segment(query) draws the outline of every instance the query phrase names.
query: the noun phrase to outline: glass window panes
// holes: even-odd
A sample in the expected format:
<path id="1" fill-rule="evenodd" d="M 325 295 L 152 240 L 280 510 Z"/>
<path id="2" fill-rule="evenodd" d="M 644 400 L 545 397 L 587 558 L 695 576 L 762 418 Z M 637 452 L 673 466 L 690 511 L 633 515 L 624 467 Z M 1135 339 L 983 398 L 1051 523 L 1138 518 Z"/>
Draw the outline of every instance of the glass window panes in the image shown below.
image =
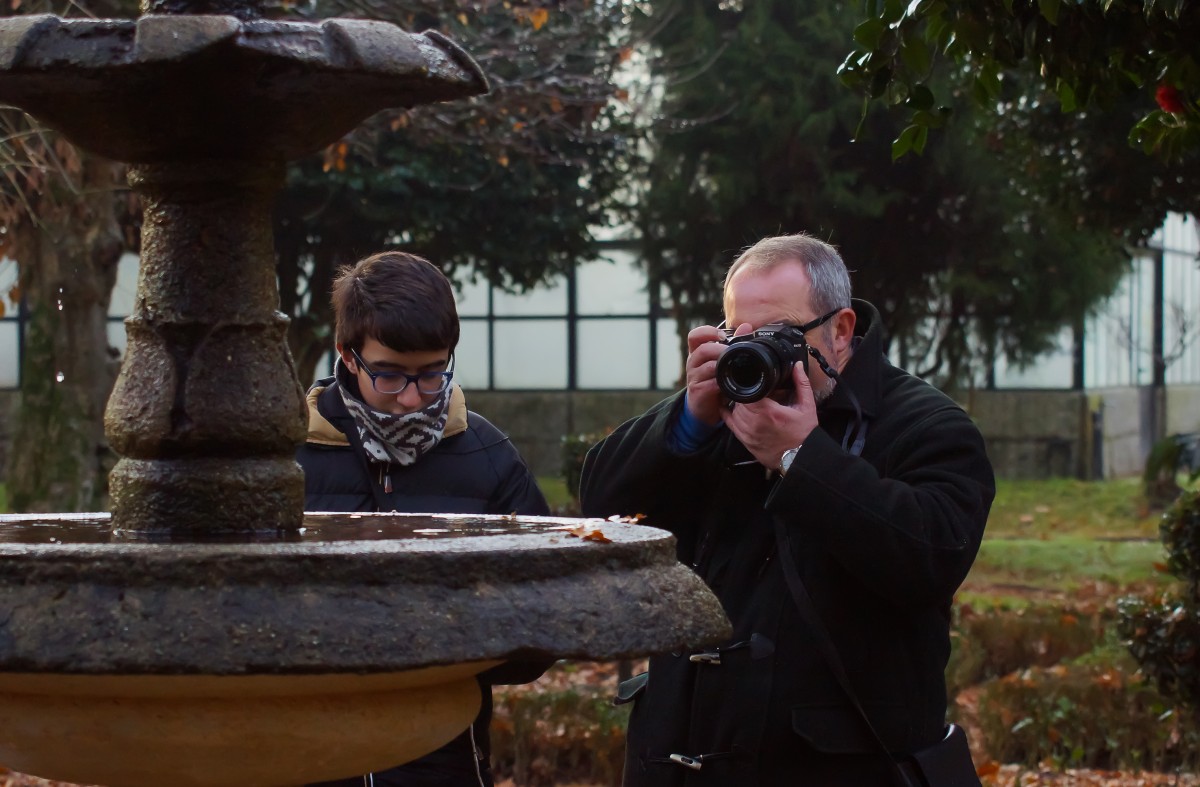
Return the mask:
<path id="1" fill-rule="evenodd" d="M 320 357 L 314 368 L 314 379 L 308 382 L 310 385 L 318 380 L 334 375 L 334 367 L 337 357 L 336 349 L 331 349 Z"/>
<path id="2" fill-rule="evenodd" d="M 673 319 L 659 319 L 656 326 L 657 334 L 657 388 L 662 389 L 673 390 L 681 387 L 681 380 L 683 373 L 683 358 L 682 354 L 686 345 L 682 344 L 679 337 L 676 324 Z"/>
<path id="3" fill-rule="evenodd" d="M 460 316 L 486 316 L 488 312 L 488 298 L 490 287 L 486 281 L 481 278 L 474 282 L 456 276 L 454 280 L 457 311 Z"/>
<path id="4" fill-rule="evenodd" d="M 3 307 L 3 317 L 16 317 L 18 312 L 19 304 L 11 298 L 18 283 L 19 275 L 19 269 L 15 261 L 7 258 L 0 258 L 0 303 Z"/>
<path id="5" fill-rule="evenodd" d="M 1168 363 L 1165 376 L 1167 384 L 1189 384 L 1200 383 L 1200 342 L 1197 335 L 1196 313 L 1200 298 L 1200 267 L 1196 265 L 1197 254 L 1195 250 L 1183 251 L 1165 251 L 1164 257 L 1163 351 Z M 1190 240 L 1193 249 L 1198 242 L 1194 227 L 1188 227 L 1190 235 L 1179 239 Z"/>
<path id="6" fill-rule="evenodd" d="M 493 291 L 494 314 L 498 316 L 566 316 L 568 308 L 568 289 L 565 279 L 560 279 L 548 285 L 523 294 L 513 294 L 497 289 Z"/>
<path id="7" fill-rule="evenodd" d="M 135 302 L 139 263 L 139 257 L 129 252 L 121 256 L 118 262 L 116 282 L 113 289 L 108 310 L 109 316 L 120 317 L 126 317 L 132 314 Z"/>
<path id="8" fill-rule="evenodd" d="M 577 267 L 577 312 L 582 315 L 598 315 L 615 314 L 630 315 L 645 314 L 649 312 L 649 303 L 644 274 L 629 251 L 614 250 L 607 253 L 603 259 L 582 263 Z"/>
<path id="9" fill-rule="evenodd" d="M 1055 344 L 1057 349 L 1037 358 L 1033 364 L 1023 369 L 1016 366 L 1009 366 L 1003 356 L 997 359 L 995 372 L 997 388 L 1031 388 L 1068 389 L 1072 386 L 1074 370 L 1073 349 L 1073 332 L 1069 328 L 1061 330 Z"/>
<path id="10" fill-rule="evenodd" d="M 109 346 L 117 351 L 119 357 L 123 359 L 125 356 L 127 341 L 126 328 L 123 320 L 117 320 L 109 319 L 106 323 L 106 338 Z"/>
<path id="11" fill-rule="evenodd" d="M 649 387 L 649 322 L 644 319 L 592 319 L 580 318 L 577 325 L 577 384 L 579 388 L 622 389 L 643 389 Z"/>
<path id="12" fill-rule="evenodd" d="M 0 322 L 0 388 L 16 388 L 19 384 L 19 360 L 18 325 L 16 321 L 5 320 Z"/>
<path id="13" fill-rule="evenodd" d="M 500 389 L 562 389 L 567 387 L 567 335 L 566 320 L 507 320 L 495 322 L 494 360 L 495 388 Z"/>
<path id="14" fill-rule="evenodd" d="M 488 372 L 488 325 L 487 320 L 463 319 L 461 323 L 460 340 L 455 351 L 455 371 L 454 382 L 465 389 L 485 389 L 489 387 Z"/>

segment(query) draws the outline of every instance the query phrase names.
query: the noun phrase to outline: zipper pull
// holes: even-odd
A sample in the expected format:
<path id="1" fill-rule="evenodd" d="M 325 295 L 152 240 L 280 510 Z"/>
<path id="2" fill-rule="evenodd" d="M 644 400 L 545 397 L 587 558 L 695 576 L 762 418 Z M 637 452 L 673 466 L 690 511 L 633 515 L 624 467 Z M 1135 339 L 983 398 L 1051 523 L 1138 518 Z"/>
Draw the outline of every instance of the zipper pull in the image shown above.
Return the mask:
<path id="1" fill-rule="evenodd" d="M 390 473 L 390 463 L 388 463 L 383 471 L 383 488 L 385 494 L 391 494 L 393 490 L 392 479 Z"/>

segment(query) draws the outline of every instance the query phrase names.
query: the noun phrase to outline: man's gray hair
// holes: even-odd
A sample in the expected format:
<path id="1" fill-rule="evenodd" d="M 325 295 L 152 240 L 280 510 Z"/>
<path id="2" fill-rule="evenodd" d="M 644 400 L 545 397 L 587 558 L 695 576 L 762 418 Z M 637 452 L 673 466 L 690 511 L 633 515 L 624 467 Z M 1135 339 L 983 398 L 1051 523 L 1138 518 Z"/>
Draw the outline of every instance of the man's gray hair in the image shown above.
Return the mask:
<path id="1" fill-rule="evenodd" d="M 759 271 L 769 270 L 784 262 L 795 261 L 803 264 L 811 284 L 809 305 L 816 318 L 834 310 L 851 307 L 851 285 L 848 271 L 841 257 L 833 246 L 804 233 L 765 238 L 745 250 L 729 268 L 724 282 L 724 298 L 728 297 L 729 284 L 735 273 L 743 268 Z"/>

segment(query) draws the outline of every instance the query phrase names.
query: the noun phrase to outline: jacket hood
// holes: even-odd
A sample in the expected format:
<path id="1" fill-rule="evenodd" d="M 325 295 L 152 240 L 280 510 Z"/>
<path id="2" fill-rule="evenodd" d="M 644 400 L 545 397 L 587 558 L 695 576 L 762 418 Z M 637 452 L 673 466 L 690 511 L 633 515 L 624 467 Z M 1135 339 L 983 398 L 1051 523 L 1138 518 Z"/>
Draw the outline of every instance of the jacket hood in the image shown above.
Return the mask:
<path id="1" fill-rule="evenodd" d="M 350 443 L 344 431 L 336 426 L 321 410 L 318 400 L 323 393 L 336 384 L 333 377 L 318 381 L 308 392 L 306 398 L 309 414 L 307 442 L 321 445 L 336 446 L 346 446 Z M 463 391 L 458 385 L 453 385 L 448 406 L 447 422 L 443 434 L 445 438 L 467 431 L 467 408 Z M 348 424 L 351 420 L 338 395 L 332 403 L 339 412 L 329 413 L 330 417 L 340 421 L 344 417 Z"/>

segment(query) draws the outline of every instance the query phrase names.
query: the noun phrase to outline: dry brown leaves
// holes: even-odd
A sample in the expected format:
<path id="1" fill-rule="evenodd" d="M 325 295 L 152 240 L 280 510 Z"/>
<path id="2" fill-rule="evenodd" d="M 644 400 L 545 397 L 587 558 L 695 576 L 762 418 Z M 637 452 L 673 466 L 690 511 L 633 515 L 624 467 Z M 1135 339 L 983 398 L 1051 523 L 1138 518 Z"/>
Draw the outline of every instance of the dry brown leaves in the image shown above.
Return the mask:
<path id="1" fill-rule="evenodd" d="M 78 787 L 78 786 L 63 782 L 47 780 L 24 774 L 14 772 L 0 766 L 0 787 Z"/>
<path id="2" fill-rule="evenodd" d="M 982 783 L 988 787 L 1200 787 L 1200 776 L 1192 774 L 1165 774 L 1142 771 L 1138 772 L 1127 772 L 1073 769 L 1058 771 L 1048 764 L 1039 769 L 1010 765 L 996 767 L 990 763 L 986 763 L 980 767 Z"/>

